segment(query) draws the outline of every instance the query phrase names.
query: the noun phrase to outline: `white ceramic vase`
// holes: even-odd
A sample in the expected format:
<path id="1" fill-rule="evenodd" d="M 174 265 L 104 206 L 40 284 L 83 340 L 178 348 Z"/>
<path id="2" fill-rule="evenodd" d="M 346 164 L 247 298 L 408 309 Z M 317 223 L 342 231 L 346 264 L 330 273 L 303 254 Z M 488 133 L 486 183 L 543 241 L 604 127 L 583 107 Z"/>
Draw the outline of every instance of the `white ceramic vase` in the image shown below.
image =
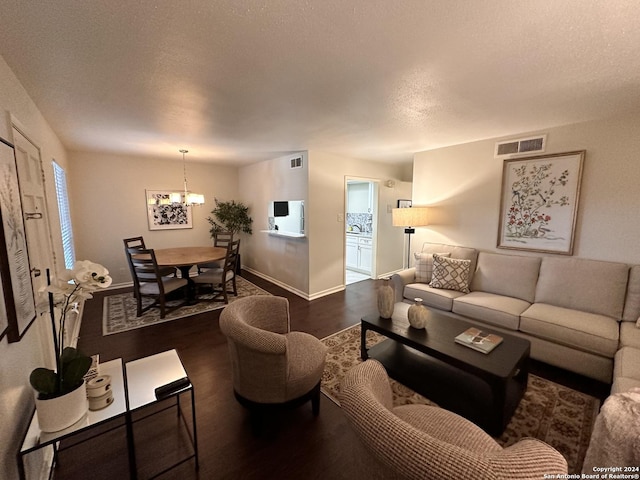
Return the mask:
<path id="1" fill-rule="evenodd" d="M 392 317 L 394 309 L 395 294 L 393 289 L 389 283 L 389 278 L 384 278 L 382 286 L 379 287 L 377 293 L 377 305 L 380 317 L 387 319 Z"/>
<path id="2" fill-rule="evenodd" d="M 408 317 L 409 323 L 413 328 L 420 329 L 425 329 L 427 325 L 428 311 L 424 305 L 422 305 L 423 300 L 420 298 L 415 298 L 415 304 L 411 305 L 408 310 Z"/>
<path id="3" fill-rule="evenodd" d="M 40 428 L 43 432 L 56 432 L 64 429 L 72 425 L 82 418 L 87 413 L 88 405 L 85 381 L 81 386 L 70 392 L 59 397 L 43 400 L 37 398 L 37 392 L 35 402 L 38 421 Z"/>

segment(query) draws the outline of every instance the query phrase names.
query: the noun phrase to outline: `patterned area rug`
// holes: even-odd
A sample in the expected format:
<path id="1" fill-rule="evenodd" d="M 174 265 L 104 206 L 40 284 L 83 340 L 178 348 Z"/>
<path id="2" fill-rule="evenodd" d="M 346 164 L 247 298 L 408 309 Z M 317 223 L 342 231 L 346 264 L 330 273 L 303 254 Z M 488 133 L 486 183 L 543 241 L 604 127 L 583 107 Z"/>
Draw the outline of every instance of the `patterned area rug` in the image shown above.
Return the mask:
<path id="1" fill-rule="evenodd" d="M 214 296 L 203 294 L 198 296 L 204 300 L 192 305 L 186 305 L 170 312 L 161 320 L 159 308 L 152 308 L 136 318 L 136 302 L 131 292 L 124 294 L 111 295 L 104 298 L 103 307 L 103 335 L 109 335 L 178 319 L 205 312 L 225 307 L 223 300 L 207 301 Z M 271 295 L 271 294 L 238 275 L 237 280 L 238 297 L 229 294 L 229 302 L 231 303 L 240 298 L 252 295 Z M 174 306 L 182 302 L 182 300 L 172 300 L 167 302 L 167 306 Z M 143 306 L 153 303 L 151 299 L 143 299 Z"/>
<path id="2" fill-rule="evenodd" d="M 567 460 L 570 474 L 580 472 L 600 403 L 598 399 L 536 376 L 529 374 L 528 389 L 501 437 L 496 439 L 500 444 L 506 447 L 525 437 L 533 437 L 544 441 L 558 450 Z M 321 385 L 324 394 L 339 405 L 338 396 L 340 381 L 350 368 L 361 362 L 360 353 L 360 324 L 337 333 L 322 340 L 329 350 Z M 436 405 L 434 403 L 392 379 L 391 384 L 395 405 L 412 404 Z M 372 346 L 386 338 L 372 331 L 367 331 L 367 347 Z"/>

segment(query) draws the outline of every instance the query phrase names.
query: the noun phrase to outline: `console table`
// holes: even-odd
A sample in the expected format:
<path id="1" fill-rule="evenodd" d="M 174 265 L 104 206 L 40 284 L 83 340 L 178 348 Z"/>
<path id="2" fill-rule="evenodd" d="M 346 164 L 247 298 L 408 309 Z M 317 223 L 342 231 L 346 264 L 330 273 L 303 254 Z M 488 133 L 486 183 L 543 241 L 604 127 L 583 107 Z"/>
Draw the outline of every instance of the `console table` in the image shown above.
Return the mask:
<path id="1" fill-rule="evenodd" d="M 121 359 L 117 359 L 100 364 L 100 375 L 111 375 L 111 385 L 114 401 L 106 408 L 95 411 L 90 411 L 76 423 L 65 429 L 57 432 L 41 432 L 37 416 L 34 410 L 31 422 L 26 432 L 20 449 L 18 453 L 18 468 L 21 480 L 27 479 L 24 463 L 24 456 L 47 447 L 52 447 L 54 455 L 54 465 L 59 451 L 73 447 L 76 443 L 59 448 L 59 443 L 63 440 L 68 439 L 80 433 L 93 429 L 98 426 L 125 417 L 126 410 L 125 386 L 123 376 L 123 365 Z M 100 432 L 100 435 L 109 431 L 125 426 L 124 421 L 108 429 Z"/>
<path id="2" fill-rule="evenodd" d="M 99 364 L 100 375 L 110 375 L 114 401 L 106 408 L 96 411 L 90 411 L 81 419 L 73 425 L 61 431 L 48 433 L 40 430 L 36 414 L 34 413 L 17 455 L 19 475 L 22 480 L 26 480 L 27 476 L 24 463 L 24 456 L 47 447 L 52 447 L 54 455 L 53 467 L 56 461 L 58 452 L 70 448 L 82 442 L 121 427 L 125 427 L 129 459 L 130 478 L 137 479 L 139 474 L 136 462 L 136 451 L 134 439 L 134 424 L 168 409 L 176 407 L 178 416 L 182 421 L 181 425 L 186 429 L 193 452 L 158 472 L 148 473 L 144 478 L 154 478 L 191 459 L 195 458 L 195 469 L 199 469 L 194 388 L 175 349 L 122 364 L 122 358 Z M 60 448 L 60 442 L 76 435 L 118 419 L 122 420 L 109 428 L 100 430 L 95 436 L 83 436 L 78 442 Z M 191 431 L 184 416 L 180 402 L 180 395 L 187 392 L 191 393 Z M 156 397 L 156 388 L 169 384 L 177 380 L 183 380 L 179 385 Z"/>
<path id="3" fill-rule="evenodd" d="M 125 367 L 127 390 L 127 425 L 130 441 L 129 446 L 130 464 L 136 465 L 136 454 L 133 428 L 134 424 L 170 408 L 176 407 L 177 413 L 189 435 L 193 453 L 175 461 L 172 465 L 165 467 L 162 471 L 149 475 L 144 478 L 154 478 L 191 459 L 195 458 L 195 469 L 199 469 L 195 399 L 195 392 L 175 348 L 174 349 L 126 363 Z M 190 391 L 191 397 L 191 411 L 192 429 L 190 432 L 180 402 L 180 394 Z M 178 384 L 161 396 L 156 396 L 156 388 L 168 385 L 184 378 L 184 383 Z M 163 408 L 151 408 L 152 406 L 169 399 L 175 402 Z M 144 409 L 151 412 L 139 418 L 133 418 L 133 413 Z"/>

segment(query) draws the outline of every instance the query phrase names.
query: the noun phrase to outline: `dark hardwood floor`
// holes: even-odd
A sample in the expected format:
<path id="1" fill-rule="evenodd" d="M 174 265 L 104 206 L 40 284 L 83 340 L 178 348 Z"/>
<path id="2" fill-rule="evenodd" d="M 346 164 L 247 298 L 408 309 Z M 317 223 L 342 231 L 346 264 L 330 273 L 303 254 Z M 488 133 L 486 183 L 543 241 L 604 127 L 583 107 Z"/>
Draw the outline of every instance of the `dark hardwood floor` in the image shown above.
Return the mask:
<path id="1" fill-rule="evenodd" d="M 322 394 L 319 418 L 313 418 L 310 403 L 292 411 L 279 412 L 267 421 L 261 436 L 253 436 L 247 412 L 235 400 L 232 390 L 230 366 L 225 338 L 217 327 L 220 310 L 114 335 L 102 336 L 102 304 L 104 292 L 86 303 L 79 346 L 87 354 L 99 353 L 101 362 L 121 357 L 124 362 L 176 348 L 195 387 L 198 435 L 200 451 L 200 469 L 196 473 L 192 459 L 167 473 L 160 478 L 201 479 L 347 479 L 372 478 L 362 474 L 359 466 L 360 454 L 353 434 L 340 408 Z M 321 338 L 358 323 L 362 315 L 375 309 L 376 282 L 369 280 L 350 285 L 344 291 L 309 302 L 256 276 L 243 272 L 244 277 L 272 293 L 289 298 L 292 329 L 304 331 Z M 118 428 L 105 434 L 80 443 L 61 452 L 55 472 L 55 479 L 115 479 L 128 478 L 127 453 L 124 428 Z M 135 430 L 137 459 L 141 478 L 162 470 L 164 465 L 173 463 L 176 452 L 180 453 L 176 415 L 170 410 L 136 423 Z M 532 372 L 602 398 L 606 395 L 606 386 L 533 361 Z"/>

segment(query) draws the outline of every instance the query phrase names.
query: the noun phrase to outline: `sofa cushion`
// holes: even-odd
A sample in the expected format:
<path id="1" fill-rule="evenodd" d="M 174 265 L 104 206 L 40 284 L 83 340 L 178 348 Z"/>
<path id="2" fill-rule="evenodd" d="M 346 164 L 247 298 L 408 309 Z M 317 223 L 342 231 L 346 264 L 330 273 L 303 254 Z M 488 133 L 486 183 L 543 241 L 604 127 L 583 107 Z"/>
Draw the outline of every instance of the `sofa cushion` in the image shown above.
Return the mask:
<path id="1" fill-rule="evenodd" d="M 428 283 L 431 281 L 433 268 L 433 254 L 425 253 L 415 253 L 415 278 L 416 282 L 424 283 Z M 451 253 L 439 253 L 440 256 L 449 257 Z"/>
<path id="2" fill-rule="evenodd" d="M 425 253 L 437 254 L 442 252 L 446 253 L 450 253 L 451 258 L 470 260 L 471 263 L 470 268 L 470 282 L 472 278 L 476 268 L 478 254 L 478 250 L 473 248 L 465 247 L 434 243 L 425 242 L 423 243 L 422 252 Z"/>
<path id="3" fill-rule="evenodd" d="M 629 268 L 626 264 L 580 259 L 549 257 L 544 257 L 541 264 L 539 277 L 536 290 L 535 303 L 541 303 L 608 316 L 620 320 L 622 316 Z"/>
<path id="4" fill-rule="evenodd" d="M 635 322 L 635 321 L 640 320 L 640 265 L 635 265 L 630 267 L 624 311 L 622 320 Z"/>
<path id="5" fill-rule="evenodd" d="M 624 347 L 616 353 L 614 363 L 614 378 L 621 377 L 634 379 L 640 381 L 640 349 L 629 347 Z"/>
<path id="6" fill-rule="evenodd" d="M 404 296 L 407 299 L 414 300 L 415 298 L 419 298 L 423 299 L 423 304 L 426 306 L 432 307 L 451 312 L 453 304 L 453 299 L 465 294 L 456 290 L 438 289 L 431 287 L 427 284 L 419 283 L 405 285 Z"/>
<path id="7" fill-rule="evenodd" d="M 520 299 L 533 304 L 541 261 L 541 257 L 530 257 L 479 252 L 476 269 L 471 286 L 471 291 L 481 291 Z"/>
<path id="8" fill-rule="evenodd" d="M 607 316 L 584 312 L 541 303 L 535 303 L 522 313 L 520 321 L 520 331 L 531 334 L 537 337 L 607 357 L 613 358 L 618 347 L 619 334 L 618 321 Z"/>
<path id="9" fill-rule="evenodd" d="M 516 298 L 484 292 L 470 292 L 472 293 L 455 298 L 453 302 L 453 312 L 494 325 L 514 330 L 518 330 L 520 319 L 520 314 L 526 310 L 531 304 L 528 302 Z"/>
<path id="10" fill-rule="evenodd" d="M 637 328 L 635 324 L 630 322 L 620 322 L 620 347 L 630 346 L 636 348 L 640 349 L 640 328 Z"/>
<path id="11" fill-rule="evenodd" d="M 623 377 L 615 377 L 611 389 L 611 394 L 623 393 L 629 391 L 633 388 L 640 388 L 640 380 L 631 378 Z"/>
<path id="12" fill-rule="evenodd" d="M 433 254 L 433 269 L 431 281 L 429 285 L 434 288 L 448 289 L 460 291 L 464 293 L 469 293 L 470 271 L 470 260 L 454 259 L 441 256 L 437 254 Z"/>

